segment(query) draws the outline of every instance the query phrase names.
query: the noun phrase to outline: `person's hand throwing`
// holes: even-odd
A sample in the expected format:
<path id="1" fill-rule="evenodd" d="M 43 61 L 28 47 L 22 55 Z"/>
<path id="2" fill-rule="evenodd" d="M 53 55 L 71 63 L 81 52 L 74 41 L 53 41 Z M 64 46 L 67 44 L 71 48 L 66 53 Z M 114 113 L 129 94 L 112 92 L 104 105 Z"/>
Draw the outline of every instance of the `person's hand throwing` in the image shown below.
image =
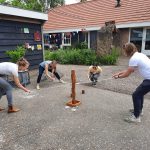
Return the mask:
<path id="1" fill-rule="evenodd" d="M 117 73 L 113 75 L 113 78 L 118 79 L 119 77 L 119 73 Z"/>
<path id="2" fill-rule="evenodd" d="M 50 76 L 50 80 L 54 81 L 55 79 L 55 78 Z"/>
<path id="3" fill-rule="evenodd" d="M 30 93 L 32 92 L 28 89 L 25 89 L 25 92 Z"/>

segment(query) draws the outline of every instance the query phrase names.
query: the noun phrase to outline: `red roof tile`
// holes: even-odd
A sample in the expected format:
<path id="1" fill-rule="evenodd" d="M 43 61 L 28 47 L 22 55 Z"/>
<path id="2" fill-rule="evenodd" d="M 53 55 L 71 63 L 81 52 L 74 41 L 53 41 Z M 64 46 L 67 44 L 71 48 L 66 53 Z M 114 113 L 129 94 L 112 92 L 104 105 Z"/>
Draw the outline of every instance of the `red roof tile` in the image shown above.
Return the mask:
<path id="1" fill-rule="evenodd" d="M 49 11 L 48 16 L 48 20 L 44 25 L 44 30 L 55 30 L 79 28 L 92 27 L 101 27 L 108 21 L 115 20 L 116 24 L 122 24 L 146 22 L 150 22 L 150 0 L 121 0 L 121 6 L 119 7 L 115 7 L 116 3 L 116 0 L 107 0 L 109 1 L 103 0 L 95 0 L 91 1 L 88 1 L 83 3 L 79 3 L 70 5 L 67 5 L 55 8 Z"/>

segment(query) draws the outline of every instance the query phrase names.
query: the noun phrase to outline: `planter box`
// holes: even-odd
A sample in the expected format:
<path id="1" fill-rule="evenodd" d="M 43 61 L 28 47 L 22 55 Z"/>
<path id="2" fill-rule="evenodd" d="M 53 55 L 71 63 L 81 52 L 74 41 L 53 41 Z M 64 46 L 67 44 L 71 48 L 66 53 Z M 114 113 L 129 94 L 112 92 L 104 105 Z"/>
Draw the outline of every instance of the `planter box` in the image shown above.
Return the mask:
<path id="1" fill-rule="evenodd" d="M 18 72 L 19 76 L 20 83 L 24 86 L 28 85 L 29 83 L 30 85 L 30 78 L 29 71 L 20 71 Z"/>

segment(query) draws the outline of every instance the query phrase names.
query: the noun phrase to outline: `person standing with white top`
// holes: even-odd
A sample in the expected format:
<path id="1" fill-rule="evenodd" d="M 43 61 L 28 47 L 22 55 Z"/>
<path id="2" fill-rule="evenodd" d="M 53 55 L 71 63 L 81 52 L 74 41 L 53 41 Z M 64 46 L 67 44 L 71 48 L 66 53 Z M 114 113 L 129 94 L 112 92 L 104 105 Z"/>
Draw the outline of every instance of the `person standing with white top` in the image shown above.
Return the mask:
<path id="1" fill-rule="evenodd" d="M 17 86 L 18 87 L 26 92 L 30 92 L 30 90 L 29 90 L 23 86 L 21 84 L 18 77 L 18 71 L 22 71 L 26 70 L 29 66 L 29 64 L 27 60 L 23 58 L 22 58 L 16 63 L 18 64 L 16 64 L 9 62 L 4 62 L 0 63 L 0 74 L 3 75 L 7 75 L 12 76 L 14 81 Z M 18 112 L 20 109 L 14 107 L 13 104 L 12 87 L 9 83 L 9 82 L 4 79 L 0 77 L 0 100 L 3 95 L 6 95 L 8 103 L 8 113 Z M 0 107 L 0 111 L 4 110 L 4 108 Z"/>
<path id="2" fill-rule="evenodd" d="M 125 70 L 117 73 L 112 76 L 116 79 L 119 78 L 123 78 L 127 77 L 133 72 L 136 70 L 138 70 L 140 74 L 143 78 L 144 79 L 143 81 L 136 89 L 133 93 L 132 95 L 133 103 L 133 110 L 130 110 L 132 113 L 130 117 L 125 119 L 125 121 L 130 122 L 134 122 L 136 123 L 141 122 L 141 118 L 140 117 L 143 113 L 143 109 L 144 95 L 148 93 L 150 90 L 150 60 L 145 54 L 141 53 L 138 52 L 136 46 L 132 43 L 128 43 L 124 45 L 124 48 L 126 55 L 130 57 L 129 63 L 129 67 Z"/>

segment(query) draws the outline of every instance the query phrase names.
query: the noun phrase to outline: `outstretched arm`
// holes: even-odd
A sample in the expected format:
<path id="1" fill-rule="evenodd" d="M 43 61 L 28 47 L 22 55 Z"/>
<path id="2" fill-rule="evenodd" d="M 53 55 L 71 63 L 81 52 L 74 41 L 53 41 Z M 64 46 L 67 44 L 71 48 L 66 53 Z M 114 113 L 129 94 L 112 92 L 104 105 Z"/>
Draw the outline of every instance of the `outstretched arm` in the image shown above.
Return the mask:
<path id="1" fill-rule="evenodd" d="M 48 64 L 46 64 L 45 67 L 45 72 L 46 76 L 50 78 L 52 80 L 54 80 L 54 78 L 49 75 L 48 70 Z"/>
<path id="2" fill-rule="evenodd" d="M 89 67 L 87 74 L 88 79 L 90 80 L 90 76 L 91 70 Z"/>
<path id="3" fill-rule="evenodd" d="M 14 76 L 13 76 L 15 84 L 17 85 L 17 87 L 25 91 L 26 92 L 30 92 L 30 90 L 29 90 L 23 86 L 22 85 L 20 82 L 18 77 Z"/>
<path id="4" fill-rule="evenodd" d="M 125 70 L 114 74 L 113 76 L 115 79 L 119 78 L 123 78 L 127 77 L 132 73 L 134 72 L 134 67 L 129 67 Z"/>

